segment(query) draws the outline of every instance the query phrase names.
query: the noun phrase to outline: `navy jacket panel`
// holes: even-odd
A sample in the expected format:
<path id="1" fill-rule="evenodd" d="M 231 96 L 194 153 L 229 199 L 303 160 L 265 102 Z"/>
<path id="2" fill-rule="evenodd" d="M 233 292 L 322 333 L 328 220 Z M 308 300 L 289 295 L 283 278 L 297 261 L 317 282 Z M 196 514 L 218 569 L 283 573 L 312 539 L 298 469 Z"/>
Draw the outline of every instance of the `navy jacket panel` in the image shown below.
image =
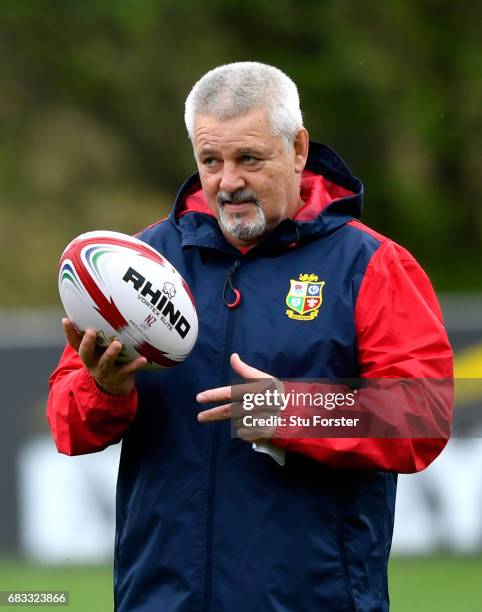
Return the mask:
<path id="1" fill-rule="evenodd" d="M 196 300 L 199 317 L 199 340 L 186 362 L 169 371 L 143 372 L 138 375 L 139 407 L 135 421 L 124 436 L 117 494 L 116 581 L 116 608 L 119 612 L 142 611 L 290 611 L 309 610 L 370 612 L 388 610 L 386 571 L 393 524 L 396 478 L 394 474 L 329 469 L 308 457 L 289 453 L 284 468 L 277 465 L 270 457 L 253 451 L 248 443 L 231 438 L 230 423 L 198 424 L 195 397 L 199 391 L 233 382 L 228 356 L 235 351 L 248 363 L 279 378 L 357 377 L 358 373 L 353 309 L 368 261 L 381 243 L 345 224 L 361 211 L 361 183 L 350 174 L 341 160 L 327 148 L 313 146 L 308 168 L 324 172 L 327 178 L 356 193 L 333 203 L 311 222 L 284 221 L 263 244 L 244 255 L 225 242 L 213 217 L 200 213 L 179 214 L 184 199 L 196 184 L 196 177 L 189 179 L 179 194 L 172 218 L 147 230 L 140 237 L 164 254 L 187 281 Z M 300 274 L 315 274 L 324 285 L 318 315 L 308 322 L 288 317 L 286 295 Z M 224 302 L 228 274 L 241 295 L 239 307 L 229 310 Z"/>

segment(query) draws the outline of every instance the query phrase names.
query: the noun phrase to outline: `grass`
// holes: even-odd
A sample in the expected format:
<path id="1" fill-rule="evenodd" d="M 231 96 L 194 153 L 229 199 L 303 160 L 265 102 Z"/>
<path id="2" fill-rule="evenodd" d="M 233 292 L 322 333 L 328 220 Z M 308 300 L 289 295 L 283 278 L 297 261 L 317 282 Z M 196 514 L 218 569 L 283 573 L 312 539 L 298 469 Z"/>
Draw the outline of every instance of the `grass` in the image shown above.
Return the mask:
<path id="1" fill-rule="evenodd" d="M 57 567 L 43 566 L 34 566 L 18 560 L 10 560 L 2 559 L 0 563 L 0 590 L 15 590 L 32 591 L 39 590 L 70 591 L 70 602 L 68 607 L 62 606 L 42 606 L 37 609 L 46 611 L 50 610 L 60 612 L 64 610 L 70 612 L 112 612 L 113 608 L 112 583 L 112 568 L 108 566 L 73 566 L 65 565 Z M 10 608 L 18 612 L 33 612 L 36 607 L 28 606 L 15 606 Z"/>
<path id="2" fill-rule="evenodd" d="M 392 558 L 390 565 L 391 612 L 480 612 L 482 608 L 482 557 L 464 557 L 443 556 L 424 558 Z M 44 567 L 34 566 L 18 560 L 2 559 L 0 563 L 0 590 L 70 590 L 70 607 L 42 606 L 41 610 L 65 610 L 69 612 L 111 612 L 113 608 L 112 599 L 112 569 L 108 566 L 78 566 Z M 31 612 L 35 608 L 15 606 L 17 612 Z"/>
<path id="3" fill-rule="evenodd" d="M 391 603 L 391 612 L 480 612 L 482 608 L 482 557 L 478 556 L 471 557 L 447 556 L 420 558 L 392 558 L 389 570 L 389 579 Z"/>

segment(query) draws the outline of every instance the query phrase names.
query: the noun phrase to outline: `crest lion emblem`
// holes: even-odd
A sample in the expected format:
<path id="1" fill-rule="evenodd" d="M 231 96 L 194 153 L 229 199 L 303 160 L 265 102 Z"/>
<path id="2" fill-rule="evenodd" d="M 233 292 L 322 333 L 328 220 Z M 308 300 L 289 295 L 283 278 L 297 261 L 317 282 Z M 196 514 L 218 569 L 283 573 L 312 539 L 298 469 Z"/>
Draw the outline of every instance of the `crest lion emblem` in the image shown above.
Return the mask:
<path id="1" fill-rule="evenodd" d="M 313 320 L 318 316 L 318 312 L 323 300 L 322 293 L 325 281 L 318 281 L 318 276 L 313 274 L 300 274 L 298 279 L 290 279 L 290 288 L 286 298 L 286 304 L 289 309 L 285 311 L 288 318 L 299 320 Z"/>

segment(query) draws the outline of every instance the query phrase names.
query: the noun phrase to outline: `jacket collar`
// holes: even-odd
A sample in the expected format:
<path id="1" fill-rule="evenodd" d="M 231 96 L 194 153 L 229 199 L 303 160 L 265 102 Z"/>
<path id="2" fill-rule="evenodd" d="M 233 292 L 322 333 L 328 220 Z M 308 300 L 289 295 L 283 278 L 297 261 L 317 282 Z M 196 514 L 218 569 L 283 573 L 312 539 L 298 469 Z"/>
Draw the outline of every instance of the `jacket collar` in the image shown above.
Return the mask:
<path id="1" fill-rule="evenodd" d="M 361 216 L 363 196 L 363 185 L 351 172 L 340 156 L 327 145 L 310 142 L 308 160 L 301 180 L 301 198 L 305 203 L 299 210 L 295 218 L 283 220 L 263 242 L 251 249 L 248 253 L 272 252 L 294 248 L 300 244 L 332 232 L 350 220 Z M 239 251 L 225 240 L 221 232 L 216 219 L 208 207 L 200 183 L 197 173 L 188 178 L 178 192 L 173 209 L 169 217 L 171 222 L 182 235 L 182 245 L 211 248 L 239 255 Z"/>

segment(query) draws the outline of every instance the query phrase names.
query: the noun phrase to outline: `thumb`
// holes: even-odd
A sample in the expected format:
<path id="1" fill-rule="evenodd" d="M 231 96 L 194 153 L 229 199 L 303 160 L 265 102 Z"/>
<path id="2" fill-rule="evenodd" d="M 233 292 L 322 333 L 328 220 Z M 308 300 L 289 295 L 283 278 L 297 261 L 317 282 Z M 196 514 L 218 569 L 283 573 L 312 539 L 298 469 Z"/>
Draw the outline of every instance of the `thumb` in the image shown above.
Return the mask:
<path id="1" fill-rule="evenodd" d="M 65 336 L 68 343 L 74 350 L 78 352 L 82 339 L 82 335 L 78 333 L 73 323 L 67 318 L 62 318 L 62 324 Z"/>
<path id="2" fill-rule="evenodd" d="M 272 378 L 270 375 L 255 368 L 243 362 L 237 353 L 232 353 L 230 360 L 231 366 L 235 373 L 241 377 L 245 379 Z"/>

